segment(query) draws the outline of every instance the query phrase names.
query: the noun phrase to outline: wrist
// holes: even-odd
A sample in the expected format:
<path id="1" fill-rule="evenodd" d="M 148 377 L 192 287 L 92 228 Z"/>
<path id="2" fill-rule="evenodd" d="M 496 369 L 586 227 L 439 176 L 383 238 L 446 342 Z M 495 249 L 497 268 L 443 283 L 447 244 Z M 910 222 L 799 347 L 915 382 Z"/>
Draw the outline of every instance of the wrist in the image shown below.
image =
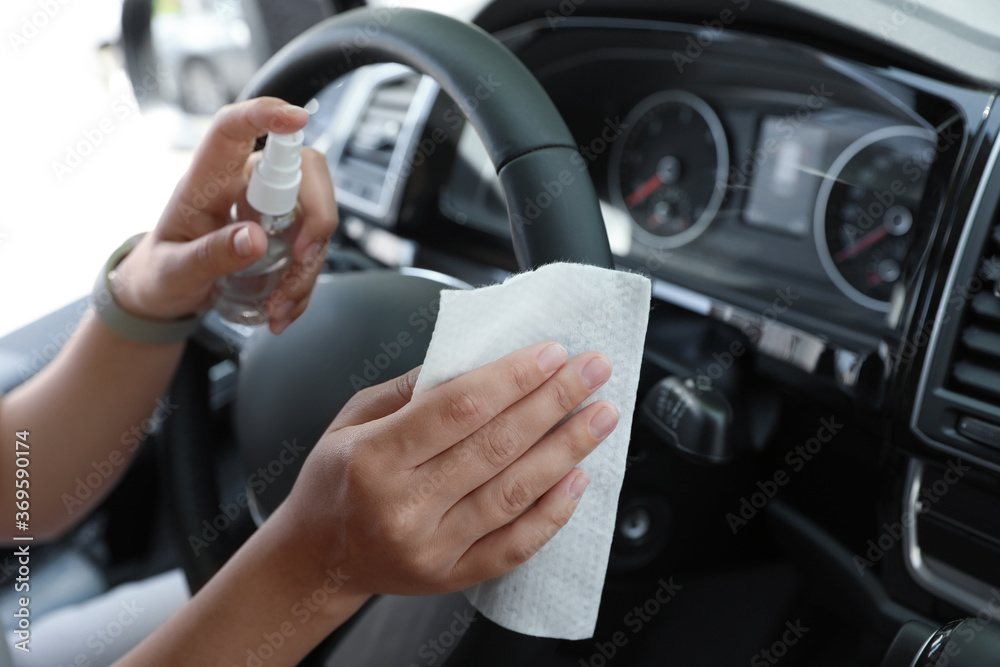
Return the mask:
<path id="1" fill-rule="evenodd" d="M 343 623 L 370 598 L 371 594 L 358 591 L 354 585 L 354 574 L 338 555 L 339 551 L 318 537 L 316 529 L 303 513 L 295 511 L 294 499 L 289 497 L 266 522 L 260 531 L 268 531 L 267 542 L 281 554 L 277 561 L 282 563 L 289 597 L 291 614 L 302 623 L 314 623 L 330 632 Z"/>
<path id="2" fill-rule="evenodd" d="M 258 653 L 261 647 L 272 652 L 280 645 L 282 654 L 275 663 L 286 665 L 296 664 L 363 605 L 368 597 L 340 593 L 343 586 L 330 593 L 324 590 L 324 572 L 308 554 L 314 550 L 305 548 L 314 535 L 300 531 L 288 520 L 283 505 L 189 602 L 184 612 L 176 615 L 121 662 L 124 666 L 189 664 L 212 665 L 249 664 L 248 655 L 258 656 L 252 664 L 260 664 L 267 658 Z M 337 584 L 332 581 L 325 588 L 332 588 Z"/>
<path id="3" fill-rule="evenodd" d="M 144 295 L 150 290 L 143 284 L 149 281 L 143 275 L 143 267 L 150 264 L 146 249 L 150 242 L 148 233 L 109 274 L 110 290 L 115 301 L 123 311 L 136 317 L 158 321 L 171 321 L 174 317 L 163 314 L 157 307 L 154 299 L 152 303 Z"/>
<path id="4" fill-rule="evenodd" d="M 140 343 L 160 344 L 182 342 L 199 328 L 201 321 L 200 314 L 178 319 L 166 319 L 157 317 L 147 309 L 137 305 L 137 301 L 131 297 L 136 291 L 136 279 L 127 267 L 137 267 L 136 262 L 150 263 L 141 253 L 148 253 L 148 241 L 144 235 L 138 235 L 129 239 L 113 253 L 99 273 L 91 297 L 91 303 L 94 311 L 105 326 L 120 337 Z"/>

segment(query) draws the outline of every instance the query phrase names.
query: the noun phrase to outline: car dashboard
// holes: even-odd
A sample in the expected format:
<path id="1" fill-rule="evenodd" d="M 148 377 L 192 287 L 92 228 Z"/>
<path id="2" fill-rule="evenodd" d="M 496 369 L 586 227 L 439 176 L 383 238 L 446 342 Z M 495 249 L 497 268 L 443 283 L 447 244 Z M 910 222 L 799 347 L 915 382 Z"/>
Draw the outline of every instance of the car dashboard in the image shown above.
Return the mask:
<path id="1" fill-rule="evenodd" d="M 434 81 L 398 64 L 369 65 L 324 87 L 313 99 L 306 142 L 327 156 L 341 213 L 340 241 L 328 260 L 342 268 L 382 266 L 427 276 L 459 289 L 499 281 L 517 269 L 511 246 L 510 215 L 530 220 L 561 195 L 563 186 L 588 175 L 595 183 L 616 265 L 651 277 L 654 298 L 632 443 L 608 576 L 627 578 L 644 568 L 709 567 L 726 561 L 735 529 L 721 518 L 791 459 L 794 442 L 815 442 L 816 423 L 849 425 L 823 466 L 808 467 L 784 493 L 774 518 L 789 532 L 819 525 L 843 551 L 830 569 L 862 559 L 880 570 L 880 585 L 931 619 L 981 610 L 999 581 L 1000 529 L 984 518 L 1000 510 L 1000 230 L 995 213 L 1000 192 L 993 90 L 929 66 L 911 67 L 868 48 L 747 29 L 739 19 L 745 3 L 735 2 L 711 19 L 685 22 L 555 12 L 494 32 L 534 74 L 560 111 L 579 147 L 573 161 L 521 202 L 505 202 L 494 169 L 478 136 Z M 736 467 L 694 465 L 657 423 L 655 398 L 669 376 L 708 382 L 731 404 Z M 466 106 L 488 104 L 505 86 L 485 69 Z M 888 559 L 866 550 L 893 521 L 904 525 Z M 946 502 L 930 493 L 948 473 L 972 465 Z"/>
<path id="2" fill-rule="evenodd" d="M 537 196 L 512 204 L 528 220 L 560 194 L 561 182 L 590 173 L 599 194 L 612 251 L 621 268 L 650 275 L 657 299 L 734 325 L 761 353 L 851 394 L 868 358 L 881 362 L 902 331 L 905 315 L 947 214 L 945 206 L 958 178 L 962 160 L 990 95 L 893 68 L 863 65 L 800 43 L 738 32 L 728 26 L 738 18 L 738 3 L 715 19 L 696 25 L 626 19 L 570 17 L 540 19 L 498 33 L 544 85 L 579 144 L 578 161 L 539 187 Z M 450 100 L 442 99 L 435 83 L 398 65 L 369 67 L 321 92 L 321 116 L 313 122 L 313 146 L 327 154 L 348 232 L 388 265 L 413 264 L 413 253 L 461 247 L 457 255 L 485 258 L 465 279 L 475 284 L 503 275 L 482 271 L 483 265 L 510 271 L 510 224 L 498 179 L 478 138 Z M 481 104 L 504 85 L 485 75 Z"/>
<path id="3" fill-rule="evenodd" d="M 562 110 L 580 145 L 580 168 L 591 169 L 603 201 L 612 249 L 623 265 L 698 292 L 762 311 L 778 292 L 792 290 L 802 326 L 835 336 L 838 323 L 875 334 L 882 328 L 895 286 L 904 283 L 903 272 L 933 223 L 935 190 L 923 197 L 929 185 L 946 183 L 955 151 L 936 150 L 939 131 L 962 137 L 963 113 L 945 104 L 926 111 L 927 92 L 889 80 L 876 82 L 829 56 L 791 44 L 730 35 L 713 26 L 635 26 L 624 23 L 562 31 L 519 52 Z M 447 205 L 458 212 L 481 209 L 469 190 L 456 183 L 446 189 Z M 472 218 L 465 223 L 501 233 L 506 220 L 499 216 L 484 223 Z"/>

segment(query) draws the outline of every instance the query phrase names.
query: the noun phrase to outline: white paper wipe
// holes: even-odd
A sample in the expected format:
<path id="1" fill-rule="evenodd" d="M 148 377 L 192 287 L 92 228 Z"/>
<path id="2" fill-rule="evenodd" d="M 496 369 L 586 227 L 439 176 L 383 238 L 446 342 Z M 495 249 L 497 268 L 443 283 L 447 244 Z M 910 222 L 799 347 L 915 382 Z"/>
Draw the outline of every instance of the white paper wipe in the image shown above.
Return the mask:
<path id="1" fill-rule="evenodd" d="M 570 356 L 589 350 L 601 351 L 611 359 L 614 370 L 611 379 L 583 404 L 608 399 L 621 410 L 617 429 L 580 465 L 592 479 L 570 522 L 534 557 L 506 575 L 466 590 L 471 603 L 490 620 L 522 634 L 576 640 L 593 636 L 615 523 L 618 498 L 622 483 L 650 304 L 650 281 L 640 275 L 575 264 L 554 264 L 509 278 L 505 283 L 470 291 L 442 291 L 439 316 L 415 391 L 421 392 L 527 345 L 551 339 L 564 345 Z"/>

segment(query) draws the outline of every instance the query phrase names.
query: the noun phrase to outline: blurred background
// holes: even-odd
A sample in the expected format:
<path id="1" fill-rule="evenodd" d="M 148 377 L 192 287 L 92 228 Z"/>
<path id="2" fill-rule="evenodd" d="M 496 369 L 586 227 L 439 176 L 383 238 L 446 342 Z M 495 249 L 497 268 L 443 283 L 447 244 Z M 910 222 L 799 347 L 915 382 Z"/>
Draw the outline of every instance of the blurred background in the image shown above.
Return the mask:
<path id="1" fill-rule="evenodd" d="M 105 258 L 128 236 L 153 227 L 216 109 L 233 100 L 259 65 L 300 31 L 337 9 L 359 4 L 351 0 L 4 0 L 0 21 L 4 43 L 0 50 L 0 88 L 6 92 L 0 110 L 0 286 L 0 337 L 88 293 Z M 392 5 L 421 6 L 454 15 L 471 16 L 477 3 L 469 0 L 409 0 Z"/>

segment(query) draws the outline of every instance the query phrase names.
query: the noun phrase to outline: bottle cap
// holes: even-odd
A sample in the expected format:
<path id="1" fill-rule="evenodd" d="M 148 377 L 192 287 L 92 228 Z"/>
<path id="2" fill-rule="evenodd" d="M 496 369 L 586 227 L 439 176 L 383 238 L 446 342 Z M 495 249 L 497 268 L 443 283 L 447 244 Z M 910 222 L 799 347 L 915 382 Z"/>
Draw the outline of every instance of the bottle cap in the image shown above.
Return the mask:
<path id="1" fill-rule="evenodd" d="M 296 204 L 301 178 L 301 152 L 304 136 L 302 130 L 289 134 L 281 134 L 269 132 L 261 158 L 254 167 L 250 177 L 246 194 L 249 205 L 261 213 L 276 216 L 284 215 L 292 211 Z"/>

